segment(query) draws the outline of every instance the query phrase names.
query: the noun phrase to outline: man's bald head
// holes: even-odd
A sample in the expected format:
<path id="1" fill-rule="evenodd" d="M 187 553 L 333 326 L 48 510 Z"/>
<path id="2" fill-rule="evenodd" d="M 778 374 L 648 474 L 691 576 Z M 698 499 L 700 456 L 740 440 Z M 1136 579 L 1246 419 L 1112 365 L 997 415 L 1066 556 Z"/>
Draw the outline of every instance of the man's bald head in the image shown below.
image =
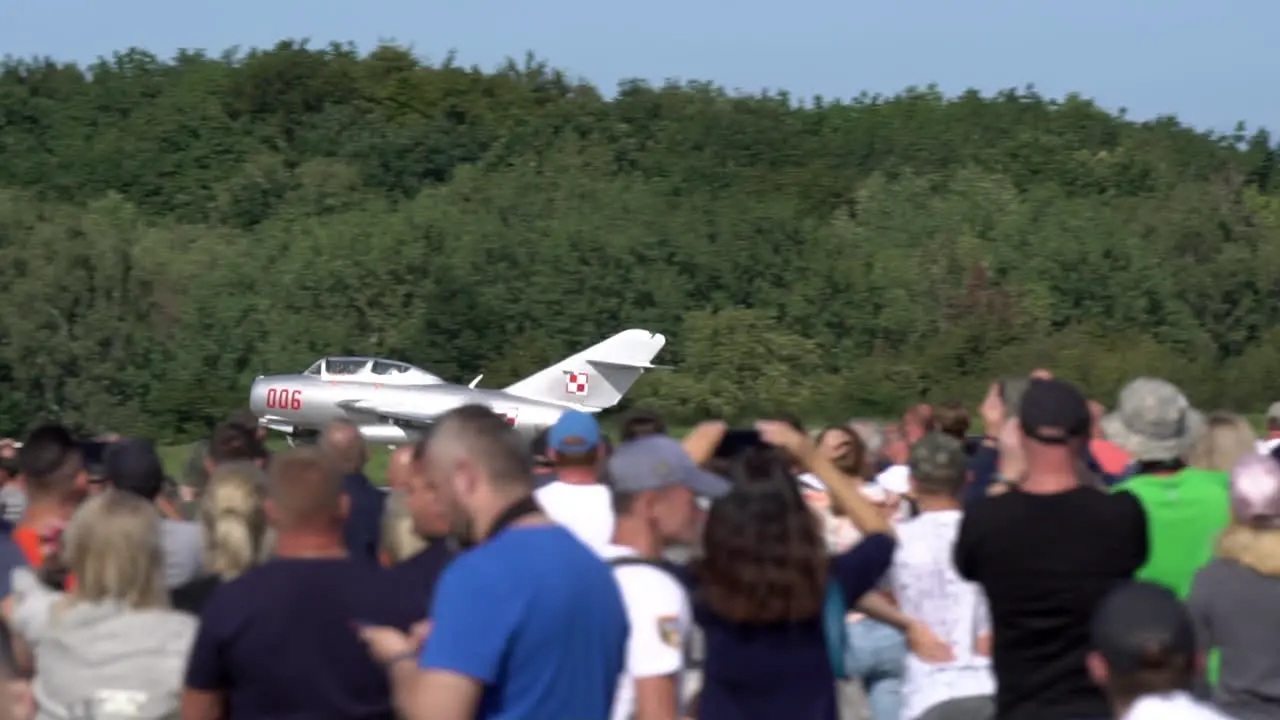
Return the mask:
<path id="1" fill-rule="evenodd" d="M 415 445 L 402 445 L 394 450 L 388 459 L 387 476 L 387 485 L 394 490 L 403 490 L 411 480 L 415 463 Z"/>
<path id="2" fill-rule="evenodd" d="M 442 416 L 435 426 L 423 449 L 433 465 L 439 467 L 465 462 L 480 470 L 496 485 L 526 488 L 530 485 L 534 466 L 528 444 L 506 420 L 486 407 L 477 405 L 467 405 L 453 410 Z"/>
<path id="3" fill-rule="evenodd" d="M 328 454 L 339 471 L 343 474 L 353 474 L 362 472 L 368 458 L 367 446 L 356 424 L 341 419 L 330 424 L 322 432 L 319 445 Z"/>
<path id="4" fill-rule="evenodd" d="M 342 476 L 327 454 L 317 450 L 308 448 L 285 451 L 273 457 L 268 478 L 267 493 L 271 518 L 277 529 L 286 530 L 302 527 L 313 528 L 323 527 L 336 528 L 340 532 L 347 514 L 347 501 L 343 490 Z"/>

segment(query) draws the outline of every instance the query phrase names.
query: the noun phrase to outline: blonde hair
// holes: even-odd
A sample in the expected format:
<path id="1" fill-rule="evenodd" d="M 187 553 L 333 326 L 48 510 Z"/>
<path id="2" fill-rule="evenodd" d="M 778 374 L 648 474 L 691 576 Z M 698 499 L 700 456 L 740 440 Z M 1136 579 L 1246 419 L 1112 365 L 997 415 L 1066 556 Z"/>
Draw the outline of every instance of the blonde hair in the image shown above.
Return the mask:
<path id="1" fill-rule="evenodd" d="M 1193 467 L 1229 473 L 1244 456 L 1256 452 L 1257 436 L 1251 425 L 1242 416 L 1223 411 L 1215 411 L 1207 416 L 1204 428 L 1197 439 L 1187 459 L 1187 464 Z"/>
<path id="2" fill-rule="evenodd" d="M 111 489 L 91 497 L 79 508 L 67 529 L 63 549 L 68 566 L 75 579 L 74 589 L 67 595 L 71 602 L 117 601 L 133 609 L 169 608 L 169 594 L 163 578 L 163 556 L 160 538 L 160 516 L 153 504 L 132 493 Z"/>
<path id="3" fill-rule="evenodd" d="M 1271 577 L 1280 577 L 1280 529 L 1257 527 L 1234 522 L 1219 537 L 1217 550 L 1220 557 L 1234 561 L 1263 575 Z"/>
<path id="4" fill-rule="evenodd" d="M 255 464 L 248 462 L 236 462 L 219 466 L 212 475 L 201 499 L 200 516 L 204 540 L 205 563 L 208 571 L 224 580 L 233 579 L 264 560 L 270 548 L 264 502 L 265 475 Z"/>
<path id="5" fill-rule="evenodd" d="M 412 516 L 406 503 L 404 493 L 398 490 L 394 490 L 388 493 L 381 523 L 380 552 L 385 561 L 391 564 L 400 562 L 416 554 L 426 548 L 427 542 L 417 534 Z"/>

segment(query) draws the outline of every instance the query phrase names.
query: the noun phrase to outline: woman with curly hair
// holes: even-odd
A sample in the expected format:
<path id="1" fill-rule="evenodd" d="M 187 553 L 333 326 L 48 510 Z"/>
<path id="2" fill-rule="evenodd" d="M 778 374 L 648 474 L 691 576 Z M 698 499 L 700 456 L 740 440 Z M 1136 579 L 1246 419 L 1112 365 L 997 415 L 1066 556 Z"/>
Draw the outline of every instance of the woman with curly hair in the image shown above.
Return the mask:
<path id="1" fill-rule="evenodd" d="M 882 578 L 892 558 L 895 544 L 886 515 L 858 490 L 859 481 L 838 469 L 805 434 L 783 422 L 768 421 L 756 425 L 766 446 L 748 447 L 727 460 L 717 459 L 717 470 L 733 481 L 733 490 L 711 506 L 704 530 L 703 557 L 689 568 L 695 618 L 705 633 L 706 656 L 698 716 L 702 720 L 748 719 L 837 720 L 835 684 L 841 652 L 829 652 L 826 616 L 831 613 L 840 629 L 846 612 Z M 813 473 L 827 486 L 833 500 L 864 535 L 859 543 L 843 553 L 829 557 L 819 520 L 804 503 L 792 468 L 796 466 Z M 710 461 L 717 443 L 708 441 L 685 443 L 696 462 Z"/>

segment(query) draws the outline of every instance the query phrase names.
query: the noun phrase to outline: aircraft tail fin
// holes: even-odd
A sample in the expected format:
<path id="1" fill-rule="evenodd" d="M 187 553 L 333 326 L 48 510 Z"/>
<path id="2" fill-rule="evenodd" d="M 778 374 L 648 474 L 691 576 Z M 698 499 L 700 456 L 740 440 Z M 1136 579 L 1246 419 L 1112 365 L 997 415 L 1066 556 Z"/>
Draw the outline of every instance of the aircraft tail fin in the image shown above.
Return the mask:
<path id="1" fill-rule="evenodd" d="M 597 410 L 614 406 L 646 370 L 664 367 L 652 364 L 652 360 L 665 345 L 666 339 L 663 335 L 640 329 L 628 329 L 567 358 L 504 389 L 505 392 L 535 400 L 578 405 Z"/>

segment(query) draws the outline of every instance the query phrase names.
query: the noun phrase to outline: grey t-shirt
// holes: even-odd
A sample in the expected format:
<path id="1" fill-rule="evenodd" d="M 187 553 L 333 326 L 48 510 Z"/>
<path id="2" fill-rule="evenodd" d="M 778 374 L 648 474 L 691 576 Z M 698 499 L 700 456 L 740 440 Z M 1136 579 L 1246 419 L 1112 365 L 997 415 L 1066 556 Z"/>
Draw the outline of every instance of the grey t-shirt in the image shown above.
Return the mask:
<path id="1" fill-rule="evenodd" d="M 193 616 L 168 609 L 133 610 L 115 602 L 95 603 L 69 603 L 64 594 L 46 589 L 29 568 L 19 568 L 11 574 L 15 601 L 12 626 L 15 633 L 24 638 L 32 649 L 37 670 L 32 686 L 37 706 L 36 720 L 68 720 L 91 717 L 95 720 L 165 720 L 178 717 L 187 658 L 194 643 L 198 622 Z"/>
<path id="2" fill-rule="evenodd" d="M 164 573 L 166 585 L 171 589 L 183 584 L 203 574 L 204 565 L 202 532 L 199 524 L 191 521 L 181 521 L 165 518 L 161 524 L 161 543 L 164 554 Z"/>
<path id="3" fill-rule="evenodd" d="M 1276 638 L 1280 637 L 1280 577 L 1265 576 L 1231 560 L 1216 559 L 1201 569 L 1195 578 L 1187 603 L 1196 626 L 1201 649 L 1220 648 L 1222 652 L 1219 682 L 1212 699 L 1225 713 L 1241 720 L 1273 720 L 1280 717 L 1280 653 L 1276 652 Z"/>

